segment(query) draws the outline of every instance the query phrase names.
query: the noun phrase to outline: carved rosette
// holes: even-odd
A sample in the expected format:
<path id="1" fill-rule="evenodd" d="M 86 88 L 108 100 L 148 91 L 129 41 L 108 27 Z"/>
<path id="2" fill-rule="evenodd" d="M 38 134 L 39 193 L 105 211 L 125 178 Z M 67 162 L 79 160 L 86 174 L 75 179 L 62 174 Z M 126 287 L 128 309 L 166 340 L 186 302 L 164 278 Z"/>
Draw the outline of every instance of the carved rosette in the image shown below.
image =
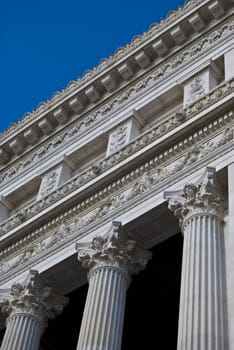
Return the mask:
<path id="1" fill-rule="evenodd" d="M 109 232 L 104 236 L 96 236 L 91 242 L 85 243 L 79 243 L 75 246 L 78 252 L 78 260 L 82 262 L 83 267 L 89 269 L 89 276 L 96 269 L 104 267 L 111 267 L 120 269 L 130 275 L 139 273 L 143 269 L 144 269 L 148 261 L 151 257 L 151 253 L 137 246 L 135 241 L 128 239 L 126 232 L 123 229 L 120 222 L 113 222 Z"/>
<path id="2" fill-rule="evenodd" d="M 198 180 L 197 183 L 187 183 L 182 190 L 169 192 L 169 191 L 164 192 L 164 197 L 168 202 L 168 206 L 170 210 L 174 212 L 175 216 L 179 218 L 180 225 L 184 225 L 187 220 L 192 216 L 202 214 L 202 215 L 207 214 L 221 217 L 223 209 L 223 202 L 221 198 L 218 193 L 216 182 L 216 173 L 215 168 L 207 167 L 206 170 L 201 179 Z"/>
<path id="3" fill-rule="evenodd" d="M 62 312 L 63 308 L 68 302 L 68 298 L 59 295 L 53 292 L 52 288 L 44 285 L 37 270 L 30 270 L 29 274 L 24 282 L 14 283 L 10 289 L 0 290 L 0 307 L 3 313 L 8 313 L 11 317 L 18 314 L 26 314 L 34 316 L 39 318 L 45 325 L 48 319 L 52 319 L 58 314 Z"/>

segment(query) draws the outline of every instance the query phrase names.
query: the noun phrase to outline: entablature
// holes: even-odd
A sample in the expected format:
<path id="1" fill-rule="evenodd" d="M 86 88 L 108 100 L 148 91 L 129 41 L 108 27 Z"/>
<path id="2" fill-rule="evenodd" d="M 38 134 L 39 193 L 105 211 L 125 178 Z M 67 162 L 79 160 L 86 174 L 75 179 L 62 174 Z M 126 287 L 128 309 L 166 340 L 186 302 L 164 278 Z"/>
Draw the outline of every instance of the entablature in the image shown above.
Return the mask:
<path id="1" fill-rule="evenodd" d="M 1 266 L 1 280 L 3 284 L 29 268 L 37 266 L 40 271 L 44 271 L 74 254 L 74 243 L 80 240 L 90 239 L 90 235 L 95 235 L 113 220 L 121 220 L 125 224 L 131 223 L 133 213 L 136 218 L 163 203 L 163 191 L 174 186 L 179 186 L 181 181 L 186 178 L 186 182 L 197 173 L 201 174 L 207 165 L 217 166 L 217 170 L 223 169 L 224 163 L 220 166 L 221 159 L 234 154 L 234 144 L 233 109 L 225 114 L 219 114 L 215 120 L 207 122 L 202 128 L 198 129 L 176 142 L 172 143 L 170 148 L 156 151 L 154 155 L 141 161 L 135 168 L 127 171 L 118 178 L 82 200 L 72 204 L 68 208 L 63 207 L 63 212 L 58 212 L 53 216 L 47 217 L 44 223 L 37 223 L 37 228 L 26 231 L 14 240 L 9 240 L 4 249 L 4 241 L 0 252 Z M 151 243 L 155 242 L 155 238 L 160 232 L 152 232 Z M 141 241 L 144 242 L 144 234 Z M 145 244 L 149 244 L 148 238 Z M 223 183 L 223 173 L 221 177 Z"/>
<path id="2" fill-rule="evenodd" d="M 73 241 L 77 235 L 81 238 L 87 234 L 87 228 L 96 226 L 100 222 L 114 219 L 125 212 L 155 195 L 160 193 L 175 180 L 195 169 L 199 169 L 214 161 L 218 161 L 227 154 L 233 152 L 234 146 L 233 140 L 234 130 L 233 91 L 231 99 L 217 103 L 217 90 L 212 92 L 216 102 L 207 109 L 207 105 L 203 101 L 205 108 L 202 112 L 202 99 L 194 104 L 194 109 L 190 109 L 192 118 L 187 120 L 173 130 L 169 130 L 163 135 L 155 133 L 153 129 L 149 134 L 135 140 L 129 145 L 117 152 L 112 159 L 117 160 L 115 155 L 119 155 L 121 162 L 112 164 L 110 170 L 106 169 L 107 163 L 103 163 L 104 169 L 103 173 L 84 184 L 79 177 L 74 179 L 47 197 L 44 203 L 46 207 L 40 207 L 43 201 L 36 202 L 32 213 L 25 211 L 27 216 L 21 221 L 22 217 L 13 217 L 12 226 L 7 226 L 10 222 L 1 223 L 1 244 L 2 248 L 0 255 L 3 275 L 10 273 L 18 266 L 25 263 L 26 267 L 42 255 L 50 254 L 61 246 L 65 246 Z M 210 101 L 212 95 L 203 97 Z M 196 113 L 199 105 L 200 115 Z M 220 113 L 220 106 L 222 106 L 222 113 Z"/>
<path id="3" fill-rule="evenodd" d="M 42 216 L 52 215 L 53 211 L 57 211 L 60 206 L 64 207 L 67 201 L 69 204 L 76 196 L 83 197 L 101 187 L 107 182 L 112 180 L 124 172 L 126 168 L 133 167 L 141 161 L 155 152 L 165 148 L 175 140 L 179 140 L 190 130 L 203 124 L 209 120 L 213 120 L 220 111 L 228 110 L 233 106 L 234 86 L 234 78 L 229 81 L 224 82 L 200 99 L 182 110 L 169 114 L 163 122 L 161 121 L 145 131 L 128 143 L 109 155 L 104 152 L 102 158 L 98 159 L 94 157 L 93 163 L 87 164 L 83 171 L 79 172 L 70 178 L 65 177 L 64 181 L 42 195 L 39 191 L 39 178 L 34 178 L 34 186 L 30 182 L 24 187 L 19 187 L 20 192 L 16 191 L 5 197 L 14 207 L 15 201 L 19 202 L 21 197 L 25 197 L 28 192 L 30 198 L 30 193 L 33 193 L 33 187 L 36 192 L 32 198 L 30 205 L 27 204 L 11 211 L 11 215 L 0 224 L 0 231 L 3 236 L 7 235 L 15 234 L 21 224 L 25 227 L 35 225 L 38 220 L 42 220 Z M 65 164 L 67 169 L 70 164 L 65 158 L 61 164 Z M 174 152 L 172 148 L 168 151 L 168 157 Z M 57 169 L 62 167 L 56 163 Z M 224 122 L 228 121 L 230 120 L 225 118 Z"/>

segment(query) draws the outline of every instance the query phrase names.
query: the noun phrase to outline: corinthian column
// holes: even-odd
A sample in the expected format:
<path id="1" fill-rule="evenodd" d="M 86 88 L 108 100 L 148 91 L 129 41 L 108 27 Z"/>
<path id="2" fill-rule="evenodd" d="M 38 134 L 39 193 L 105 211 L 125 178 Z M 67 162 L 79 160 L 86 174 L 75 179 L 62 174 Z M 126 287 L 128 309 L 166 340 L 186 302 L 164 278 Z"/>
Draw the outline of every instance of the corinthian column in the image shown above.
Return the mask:
<path id="1" fill-rule="evenodd" d="M 178 350 L 225 350 L 224 337 L 224 275 L 223 266 L 224 262 L 223 245 L 223 235 L 222 202 L 217 192 L 215 181 L 215 169 L 209 167 L 201 179 L 196 183 L 187 183 L 182 190 L 173 192 L 165 192 L 165 197 L 169 203 L 169 207 L 179 219 L 184 238 L 180 306 L 178 339 Z"/>
<path id="2" fill-rule="evenodd" d="M 130 276 L 137 273 L 145 267 L 152 254 L 136 246 L 136 242 L 128 239 L 119 222 L 114 222 L 107 235 L 95 237 L 90 243 L 77 244 L 78 255 L 78 259 L 82 262 L 84 267 L 89 269 L 89 286 L 78 343 L 77 350 L 120 350 L 121 346 L 126 294 L 127 287 L 130 281 Z"/>
<path id="3" fill-rule="evenodd" d="M 49 318 L 53 318 L 62 311 L 63 306 L 67 304 L 68 299 L 53 293 L 52 288 L 48 287 L 43 284 L 37 271 L 31 269 L 25 282 L 13 284 L 10 289 L 0 290 L 0 306 L 3 312 L 9 313 L 6 324 L 6 331 L 2 343 L 1 350 L 39 350 L 40 339 Z"/>

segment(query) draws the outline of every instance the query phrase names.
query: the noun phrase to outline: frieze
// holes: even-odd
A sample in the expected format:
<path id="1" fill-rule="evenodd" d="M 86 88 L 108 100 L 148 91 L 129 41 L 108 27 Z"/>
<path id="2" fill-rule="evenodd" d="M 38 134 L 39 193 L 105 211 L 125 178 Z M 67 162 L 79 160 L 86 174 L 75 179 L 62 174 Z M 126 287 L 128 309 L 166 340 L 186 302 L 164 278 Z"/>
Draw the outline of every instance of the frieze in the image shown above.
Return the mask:
<path id="1" fill-rule="evenodd" d="M 62 101 L 77 90 L 95 78 L 114 64 L 132 52 L 158 34 L 165 30 L 165 28 L 183 16 L 190 11 L 204 2 L 204 0 L 195 0 L 186 2 L 184 6 L 178 8 L 178 10 L 170 11 L 165 19 L 161 19 L 160 23 L 155 23 L 151 25 L 149 29 L 142 34 L 133 37 L 132 41 L 125 46 L 117 49 L 114 54 L 110 55 L 109 58 L 100 60 L 99 64 L 91 70 L 86 70 L 83 75 L 75 80 L 68 83 L 67 87 L 63 89 L 59 92 L 55 92 L 52 97 L 44 102 L 39 103 L 37 107 L 31 112 L 25 113 L 23 117 L 16 122 L 11 124 L 9 128 L 0 133 L 0 142 L 2 142 L 12 134 L 16 132 L 19 128 L 24 126 L 31 121 L 35 120 L 38 117 L 56 104 Z"/>
<path id="2" fill-rule="evenodd" d="M 207 101 L 209 105 L 217 101 L 217 98 L 223 97 L 228 93 L 234 91 L 234 78 L 219 87 L 218 89 L 211 92 L 211 93 L 195 103 L 196 104 L 190 106 L 182 112 L 178 112 L 163 123 L 148 131 L 121 149 L 110 156 L 93 165 L 89 169 L 73 178 L 55 191 L 37 201 L 31 205 L 19 211 L 7 220 L 0 224 L 0 235 L 1 235 L 17 226 L 21 223 L 37 214 L 59 200 L 81 187 L 100 174 L 106 171 L 118 163 L 159 138 L 181 124 L 199 111 L 200 112 L 203 108 L 207 108 Z"/>
<path id="3" fill-rule="evenodd" d="M 223 38 L 224 35 L 228 35 L 229 33 L 234 31 L 234 19 L 224 24 L 206 37 L 189 47 L 180 54 L 153 70 L 150 75 L 147 76 L 137 83 L 113 98 L 107 103 L 96 110 L 80 119 L 73 125 L 67 128 L 67 129 L 56 136 L 50 141 L 45 144 L 32 153 L 28 155 L 22 160 L 15 165 L 7 169 L 0 177 L 0 184 L 2 184 L 17 176 L 28 168 L 37 161 L 41 160 L 60 148 L 65 146 L 66 144 L 74 142 L 74 139 L 85 130 L 91 127 L 92 125 L 105 118 L 109 115 L 121 105 L 130 102 L 127 100 L 140 93 L 144 90 L 153 86 L 158 80 L 162 79 L 166 75 L 170 74 L 175 69 L 187 62 L 209 46 L 213 44 L 217 41 Z"/>
<path id="4" fill-rule="evenodd" d="M 173 146 L 170 150 L 167 150 L 148 161 L 136 169 L 97 193 L 93 195 L 50 222 L 42 228 L 38 229 L 20 240 L 11 246 L 0 252 L 0 256 L 2 260 L 0 264 L 0 272 L 3 275 L 22 265 L 38 258 L 41 253 L 56 248 L 71 238 L 75 237 L 80 231 L 112 214 L 116 210 L 123 210 L 131 201 L 151 193 L 164 182 L 168 182 L 173 176 L 197 163 L 202 160 L 205 164 L 205 159 L 211 155 L 217 155 L 217 150 L 233 142 L 234 135 L 233 112 L 232 111 L 199 130 Z M 18 256 L 15 256 L 18 250 L 19 252 Z M 226 125 L 227 120 L 230 125 Z M 213 137 L 211 139 L 211 133 L 213 133 Z M 15 257 L 12 258 L 13 253 Z"/>

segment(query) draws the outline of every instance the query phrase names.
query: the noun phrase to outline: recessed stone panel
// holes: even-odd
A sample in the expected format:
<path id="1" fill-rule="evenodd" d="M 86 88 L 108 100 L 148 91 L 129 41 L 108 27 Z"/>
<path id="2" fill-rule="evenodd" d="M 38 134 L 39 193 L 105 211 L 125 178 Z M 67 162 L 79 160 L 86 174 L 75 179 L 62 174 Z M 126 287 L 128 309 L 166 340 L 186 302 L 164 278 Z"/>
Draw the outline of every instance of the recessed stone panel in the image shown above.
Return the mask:
<path id="1" fill-rule="evenodd" d="M 215 1 L 211 3 L 208 7 L 208 8 L 214 17 L 217 18 L 223 15 L 224 14 L 224 10 L 223 5 L 220 1 Z"/>
<path id="2" fill-rule="evenodd" d="M 170 31 L 170 33 L 173 38 L 177 44 L 180 44 L 184 42 L 186 38 L 186 36 L 183 28 L 181 28 L 183 27 L 179 25 L 177 26 Z"/>
<path id="3" fill-rule="evenodd" d="M 57 109 L 53 112 L 53 117 L 56 119 L 59 124 L 63 124 L 67 122 L 69 118 L 67 111 L 62 107 L 61 107 Z"/>
<path id="4" fill-rule="evenodd" d="M 53 130 L 53 126 L 49 119 L 47 118 L 43 118 L 38 124 L 39 127 L 43 133 L 47 135 L 51 133 Z"/>
<path id="5" fill-rule="evenodd" d="M 85 94 L 88 98 L 90 101 L 90 102 L 94 103 L 98 101 L 101 97 L 101 95 L 99 91 L 95 86 L 93 86 L 89 87 L 86 91 L 85 89 Z"/>
<path id="6" fill-rule="evenodd" d="M 102 81 L 101 81 L 106 90 L 110 92 L 116 89 L 117 85 L 117 80 L 114 74 L 112 73 L 109 74 L 102 79 Z"/>
<path id="7" fill-rule="evenodd" d="M 151 63 L 151 59 L 150 58 L 146 53 L 145 51 L 141 51 L 141 52 L 134 56 L 135 59 L 142 69 L 146 69 Z"/>
<path id="8" fill-rule="evenodd" d="M 132 78 L 134 73 L 133 67 L 131 63 L 129 62 L 127 62 L 125 63 L 118 68 L 118 71 L 124 80 L 128 80 Z"/>
<path id="9" fill-rule="evenodd" d="M 152 46 L 153 48 L 159 56 L 163 56 L 167 54 L 168 50 L 169 51 L 167 46 L 164 40 L 160 39 L 156 41 Z"/>
<path id="10" fill-rule="evenodd" d="M 3 165 L 4 164 L 9 160 L 10 156 L 8 152 L 3 148 L 0 148 L 0 165 Z"/>
<path id="11" fill-rule="evenodd" d="M 205 26 L 205 24 L 203 20 L 199 14 L 200 13 L 198 13 L 194 14 L 192 17 L 191 16 L 188 20 L 191 25 L 196 32 L 198 32 L 202 30 Z"/>
<path id="12" fill-rule="evenodd" d="M 25 144 L 22 138 L 20 137 L 15 138 L 13 141 L 12 140 L 9 144 L 9 147 L 15 155 L 19 155 L 20 154 L 24 151 L 25 145 Z"/>
<path id="13" fill-rule="evenodd" d="M 78 96 L 77 96 L 73 98 L 69 101 L 69 105 L 72 110 L 76 113 L 79 113 L 84 110 L 84 105 L 81 100 Z"/>
<path id="14" fill-rule="evenodd" d="M 234 77 L 234 49 L 231 50 L 225 53 L 224 57 L 225 73 L 225 80 L 228 80 Z"/>
<path id="15" fill-rule="evenodd" d="M 32 145 L 36 144 L 39 139 L 40 136 L 38 130 L 36 130 L 36 129 L 32 127 L 30 128 L 24 132 L 24 137 L 28 143 Z"/>
<path id="16" fill-rule="evenodd" d="M 3 195 L 0 195 L 0 222 L 1 222 L 5 221 L 8 217 L 9 212 L 12 208 L 10 204 Z"/>

